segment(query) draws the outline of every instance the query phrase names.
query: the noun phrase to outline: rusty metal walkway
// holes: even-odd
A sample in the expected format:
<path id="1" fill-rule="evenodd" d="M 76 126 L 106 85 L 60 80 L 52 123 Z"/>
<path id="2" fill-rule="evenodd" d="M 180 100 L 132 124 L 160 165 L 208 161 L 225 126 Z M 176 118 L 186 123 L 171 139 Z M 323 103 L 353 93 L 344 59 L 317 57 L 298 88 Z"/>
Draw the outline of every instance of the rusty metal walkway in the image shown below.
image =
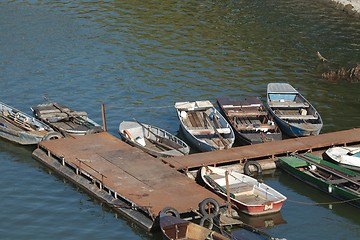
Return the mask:
<path id="1" fill-rule="evenodd" d="M 199 209 L 199 203 L 207 198 L 214 198 L 221 204 L 226 203 L 220 197 L 201 186 L 187 176 L 164 164 L 159 160 L 127 144 L 107 132 L 41 142 L 38 147 L 33 153 L 33 157 L 37 159 L 58 173 L 69 178 L 76 184 L 81 186 L 94 195 L 101 198 L 114 206 L 121 206 L 121 202 L 115 201 L 119 199 L 129 207 L 123 209 L 130 218 L 147 229 L 151 229 L 154 220 L 162 209 L 166 207 L 172 207 L 180 213 L 188 213 Z M 141 216 L 134 209 L 141 209 L 145 215 L 149 215 L 148 220 Z M 126 211 L 130 209 L 132 212 Z"/>
<path id="2" fill-rule="evenodd" d="M 360 128 L 348 130 L 322 134 L 314 136 L 286 139 L 284 140 L 244 146 L 218 151 L 193 154 L 185 156 L 162 159 L 163 162 L 178 170 L 191 170 L 199 168 L 202 166 L 211 165 L 231 164 L 242 163 L 248 160 L 263 160 L 270 159 L 274 160 L 275 157 L 285 155 L 296 151 L 300 153 L 308 151 L 310 152 L 322 149 L 326 149 L 332 146 L 339 145 L 349 145 L 360 144 Z"/>

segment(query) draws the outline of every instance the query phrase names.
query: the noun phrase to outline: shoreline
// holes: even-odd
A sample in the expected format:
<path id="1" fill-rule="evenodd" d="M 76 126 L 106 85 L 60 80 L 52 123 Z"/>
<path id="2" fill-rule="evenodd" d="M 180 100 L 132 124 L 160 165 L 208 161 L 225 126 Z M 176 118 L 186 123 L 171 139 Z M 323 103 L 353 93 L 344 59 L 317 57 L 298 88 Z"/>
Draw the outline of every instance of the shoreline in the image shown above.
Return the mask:
<path id="1" fill-rule="evenodd" d="M 360 0 L 325 0 L 327 1 L 335 8 L 343 11 L 347 13 L 347 14 L 355 17 L 360 18 Z"/>

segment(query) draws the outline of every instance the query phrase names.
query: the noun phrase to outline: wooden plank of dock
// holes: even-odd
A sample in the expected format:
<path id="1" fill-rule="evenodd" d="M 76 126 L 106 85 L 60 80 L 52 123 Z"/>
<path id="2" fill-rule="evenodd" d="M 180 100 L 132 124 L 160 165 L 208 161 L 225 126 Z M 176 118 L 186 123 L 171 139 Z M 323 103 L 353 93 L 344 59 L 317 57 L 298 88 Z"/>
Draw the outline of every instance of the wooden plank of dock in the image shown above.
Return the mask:
<path id="1" fill-rule="evenodd" d="M 193 180 L 164 164 L 160 160 L 149 155 L 136 148 L 129 145 L 108 133 L 100 133 L 82 136 L 70 137 L 62 139 L 41 142 L 38 147 L 33 153 L 34 157 L 61 174 L 63 174 L 70 169 L 75 170 L 78 176 L 82 174 L 101 186 L 97 190 L 106 189 L 109 193 L 109 195 L 120 196 L 134 204 L 134 205 L 147 208 L 151 217 L 155 218 L 163 208 L 168 207 L 174 208 L 181 213 L 186 213 L 194 210 L 198 210 L 199 203 L 206 198 L 215 198 L 221 205 L 226 202 L 210 191 L 199 185 Z M 88 190 L 96 195 L 96 191 L 89 189 Z M 62 161 L 67 162 L 62 165 Z M 76 184 L 78 180 L 73 180 Z"/>
<path id="2" fill-rule="evenodd" d="M 296 152 L 300 152 L 313 151 L 319 149 L 326 149 L 335 145 L 358 144 L 360 143 L 360 128 L 347 130 L 305 137 L 287 139 L 280 141 L 269 142 L 258 144 L 243 146 L 224 150 L 209 152 L 198 153 L 185 156 L 162 159 L 163 162 L 178 170 L 188 170 L 200 168 L 201 166 L 212 165 L 241 163 L 247 160 L 272 159 L 277 156 L 283 156 L 289 153 Z"/>

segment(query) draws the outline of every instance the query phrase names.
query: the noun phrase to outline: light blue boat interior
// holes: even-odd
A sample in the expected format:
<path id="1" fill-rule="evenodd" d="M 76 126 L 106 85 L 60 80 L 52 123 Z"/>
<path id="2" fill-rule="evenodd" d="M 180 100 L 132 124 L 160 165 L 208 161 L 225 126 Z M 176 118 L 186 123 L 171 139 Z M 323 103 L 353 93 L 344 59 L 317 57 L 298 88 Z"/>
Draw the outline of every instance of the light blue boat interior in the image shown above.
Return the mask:
<path id="1" fill-rule="evenodd" d="M 273 101 L 278 101 L 282 100 L 289 101 L 295 101 L 296 94 L 277 94 L 273 93 L 275 94 L 269 94 L 269 99 Z"/>
<path id="2" fill-rule="evenodd" d="M 360 158 L 360 152 L 356 152 L 358 153 L 353 154 L 353 156 Z"/>

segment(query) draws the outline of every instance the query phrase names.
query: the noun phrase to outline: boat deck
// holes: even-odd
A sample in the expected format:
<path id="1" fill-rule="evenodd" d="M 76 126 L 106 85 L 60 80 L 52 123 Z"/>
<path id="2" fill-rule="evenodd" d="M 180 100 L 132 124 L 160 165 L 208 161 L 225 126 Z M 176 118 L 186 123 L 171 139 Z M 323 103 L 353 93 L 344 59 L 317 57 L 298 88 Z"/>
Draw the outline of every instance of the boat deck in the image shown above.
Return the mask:
<path id="1" fill-rule="evenodd" d="M 108 133 L 103 132 L 82 136 L 77 136 L 56 140 L 40 142 L 39 146 L 33 153 L 33 157 L 37 159 L 58 173 L 72 180 L 75 184 L 80 185 L 94 195 L 98 195 L 99 190 L 106 194 L 100 198 L 107 200 L 105 201 L 110 204 L 121 204 L 116 200 L 118 199 L 127 204 L 127 208 L 132 207 L 143 209 L 150 217 L 147 221 L 136 215 L 138 213 L 125 213 L 131 218 L 139 223 L 149 229 L 152 227 L 153 221 L 160 211 L 166 207 L 171 207 L 182 213 L 190 213 L 194 210 L 198 210 L 200 202 L 209 197 L 216 199 L 221 205 L 225 202 L 215 194 L 197 184 L 194 180 L 162 163 L 160 160 L 149 155 L 136 148 L 129 145 Z"/>

